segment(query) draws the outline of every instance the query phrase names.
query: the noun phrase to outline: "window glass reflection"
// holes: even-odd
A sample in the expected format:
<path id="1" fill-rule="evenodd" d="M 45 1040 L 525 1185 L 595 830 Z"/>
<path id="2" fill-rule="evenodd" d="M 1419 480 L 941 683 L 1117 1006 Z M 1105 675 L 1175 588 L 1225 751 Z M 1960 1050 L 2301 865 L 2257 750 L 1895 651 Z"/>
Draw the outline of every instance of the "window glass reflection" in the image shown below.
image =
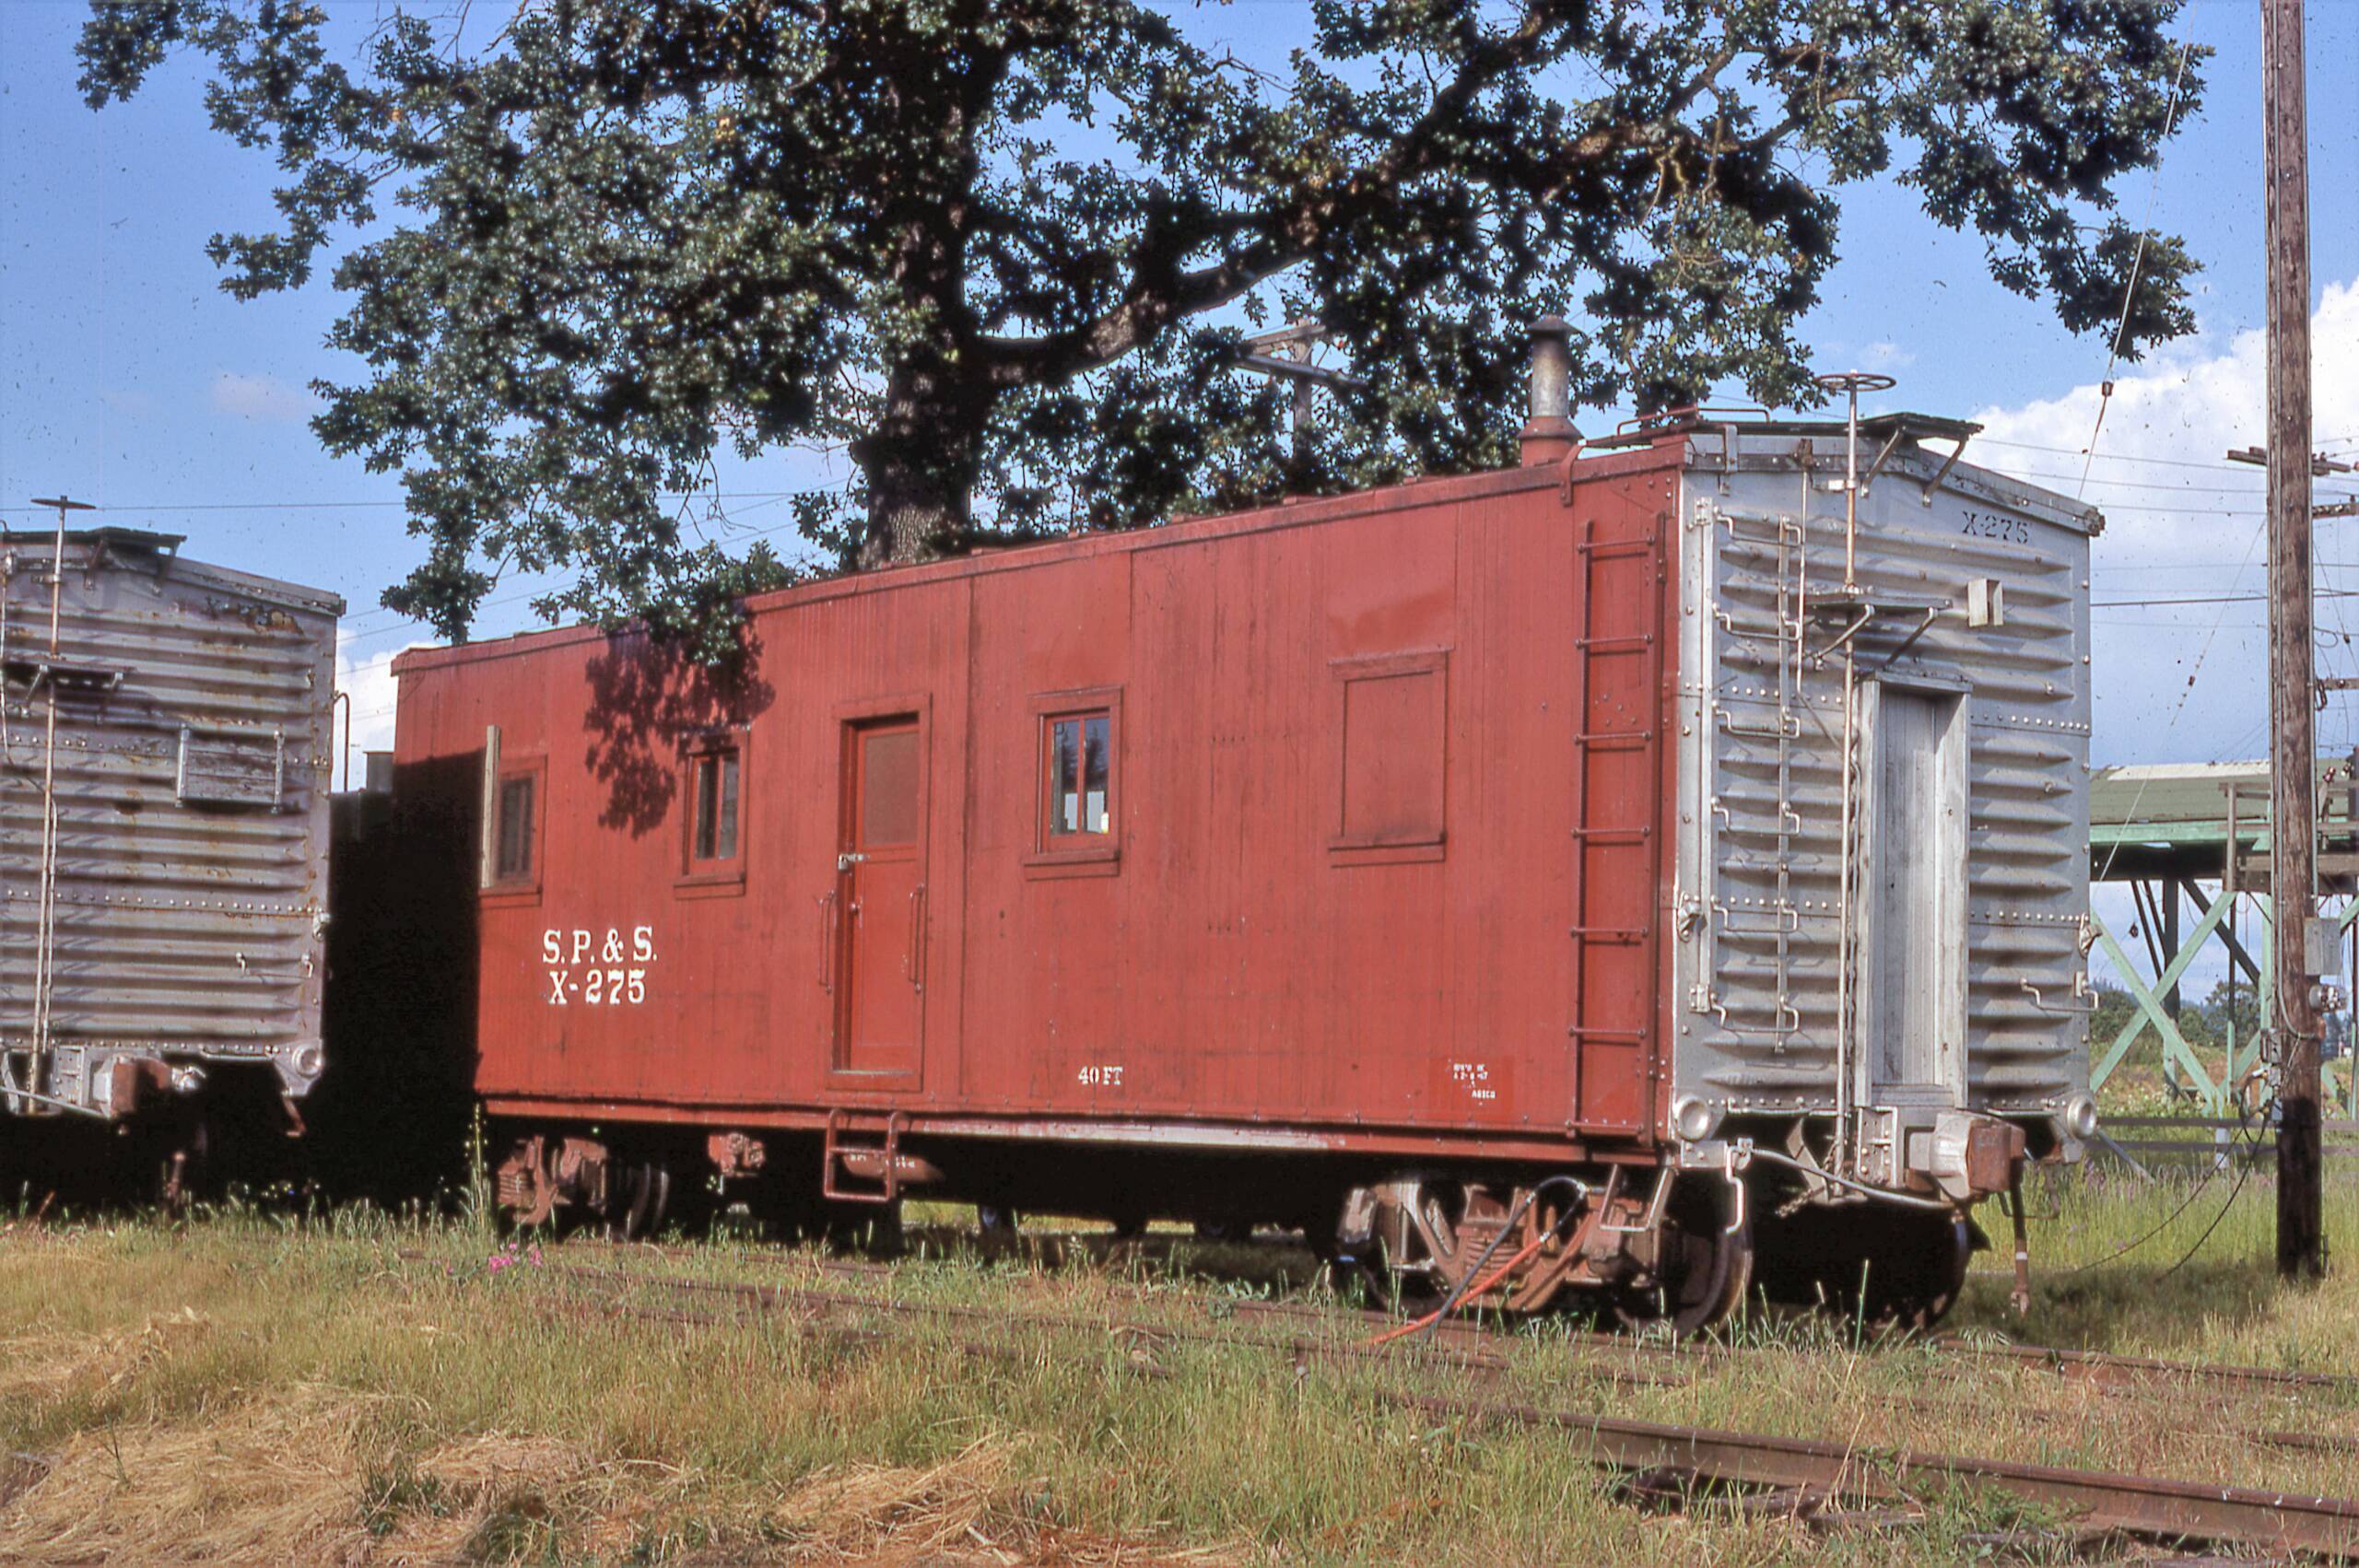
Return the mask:
<path id="1" fill-rule="evenodd" d="M 1110 763 L 1109 753 L 1109 722 L 1106 715 L 1095 715 L 1084 720 L 1085 757 L 1082 813 L 1083 831 L 1101 835 L 1109 831 L 1108 808 Z"/>
<path id="2" fill-rule="evenodd" d="M 1081 832 L 1081 804 L 1078 781 L 1082 725 L 1079 720 L 1057 720 L 1052 726 L 1050 754 L 1051 831 L 1062 836 Z"/>

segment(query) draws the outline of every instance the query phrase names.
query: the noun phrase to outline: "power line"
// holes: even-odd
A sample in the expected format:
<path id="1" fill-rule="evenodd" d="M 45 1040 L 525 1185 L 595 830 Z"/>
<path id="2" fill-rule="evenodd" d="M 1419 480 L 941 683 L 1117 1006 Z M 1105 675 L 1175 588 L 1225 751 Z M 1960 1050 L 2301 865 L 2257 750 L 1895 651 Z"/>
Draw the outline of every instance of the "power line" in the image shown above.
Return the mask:
<path id="1" fill-rule="evenodd" d="M 2204 461 L 2099 453 L 2096 460 L 2159 467 L 2192 468 L 2246 474 L 2253 473 L 2249 464 L 2232 463 L 2222 461 Z M 2085 449 L 2062 447 L 2011 440 L 1980 435 L 1971 438 L 1972 444 L 2078 457 L 2086 455 Z M 2336 438 L 2337 442 L 2359 441 L 2359 437 Z"/>
<path id="2" fill-rule="evenodd" d="M 100 512 L 299 511 L 371 509 L 407 509 L 406 500 L 344 500 L 209 503 L 123 503 L 95 506 L 91 509 Z M 822 489 L 751 492 L 718 492 L 704 490 L 687 492 L 653 492 L 654 498 L 663 500 L 777 500 L 831 492 Z M 26 506 L 0 506 L 0 514 L 46 514 L 48 509 Z"/>
<path id="3" fill-rule="evenodd" d="M 395 500 L 334 500 L 309 502 L 111 504 L 91 509 L 102 512 L 311 510 L 405 507 L 406 502 Z M 37 507 L 0 507 L 0 513 L 25 513 L 41 511 Z"/>
<path id="4" fill-rule="evenodd" d="M 2262 492 L 2257 487 L 2259 476 L 2255 475 L 2256 485 L 2243 486 L 2210 486 L 2185 482 L 2118 479 L 2097 477 L 2089 481 L 2090 485 L 2106 487 L 2164 490 L 2180 493 L 2258 496 Z M 2066 481 L 2075 477 L 2071 475 L 2027 470 L 2007 470 L 2008 477 L 2043 481 Z"/>
<path id="5" fill-rule="evenodd" d="M 371 628 L 339 639 L 339 647 L 346 647 L 381 638 L 401 635 L 425 624 L 421 617 L 410 616 L 392 625 Z M 477 606 L 478 610 L 496 608 L 522 603 L 542 595 L 543 590 L 532 590 L 485 602 Z M 785 523 L 772 528 L 744 532 L 735 536 L 738 542 L 749 542 L 789 531 L 798 524 Z M 397 614 L 381 607 L 362 614 Z M 777 499 L 808 492 L 780 492 Z M 346 617 L 346 625 L 358 617 Z"/>
<path id="6" fill-rule="evenodd" d="M 2266 603 L 2270 596 L 2263 592 L 2204 595 L 2092 601 L 2091 609 Z M 2319 589 L 2313 597 L 2329 600 L 2359 597 L 2359 589 Z"/>
<path id="7" fill-rule="evenodd" d="M 2107 512 L 2161 512 L 2186 516 L 2258 518 L 2265 516 L 2264 508 L 2185 507 L 2143 503 L 2118 503 L 2100 506 L 2099 509 Z M 2330 501 L 2341 497 L 2330 497 Z"/>
<path id="8" fill-rule="evenodd" d="M 2096 447 L 2114 390 L 2114 376 L 2134 306 L 2135 291 L 2148 246 L 2154 215 L 2158 203 L 2162 163 L 2157 158 L 2151 176 L 2146 224 L 2141 229 L 2126 285 L 2121 312 L 2111 342 L 2098 404 L 2079 478 L 2079 491 L 2084 493 L 2096 454 Z M 2183 40 L 2181 54 L 2172 83 L 2161 140 L 2167 141 L 2175 128 L 2185 70 L 2191 57 L 2192 39 Z"/>

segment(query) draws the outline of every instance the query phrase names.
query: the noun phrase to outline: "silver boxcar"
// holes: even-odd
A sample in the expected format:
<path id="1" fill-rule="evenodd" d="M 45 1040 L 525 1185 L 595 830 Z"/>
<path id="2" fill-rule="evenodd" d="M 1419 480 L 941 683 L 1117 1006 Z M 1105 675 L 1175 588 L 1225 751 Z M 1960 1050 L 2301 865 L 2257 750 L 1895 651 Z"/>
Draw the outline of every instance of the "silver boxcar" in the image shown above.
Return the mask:
<path id="1" fill-rule="evenodd" d="M 192 561 L 179 555 L 180 536 L 119 528 L 0 533 L 0 1106 L 18 1117 L 126 1117 L 144 1101 L 194 1093 L 214 1073 L 242 1071 L 259 1087 L 301 1096 L 319 1078 L 335 638 L 342 601 L 331 594 Z"/>
<path id="2" fill-rule="evenodd" d="M 1803 1118 L 1832 1132 L 1817 1157 L 1837 1176 L 1880 1188 L 1930 1185 L 1958 1199 L 1978 1195 L 1965 1141 L 1999 1117 L 2031 1130 L 2034 1152 L 2072 1156 L 2095 1118 L 2087 1091 L 2085 954 L 2090 539 L 2103 525 L 2097 511 L 1922 443 L 1969 444 L 1976 426 L 1906 414 L 1861 421 L 1854 453 L 1839 423 L 1771 423 L 1729 426 L 1694 438 L 1684 511 L 1681 788 L 1674 981 L 1681 1002 L 1670 1131 L 1687 1144 L 1708 1144 L 1729 1127 Z M 1858 472 L 1857 529 L 1847 537 L 1847 466 Z"/>

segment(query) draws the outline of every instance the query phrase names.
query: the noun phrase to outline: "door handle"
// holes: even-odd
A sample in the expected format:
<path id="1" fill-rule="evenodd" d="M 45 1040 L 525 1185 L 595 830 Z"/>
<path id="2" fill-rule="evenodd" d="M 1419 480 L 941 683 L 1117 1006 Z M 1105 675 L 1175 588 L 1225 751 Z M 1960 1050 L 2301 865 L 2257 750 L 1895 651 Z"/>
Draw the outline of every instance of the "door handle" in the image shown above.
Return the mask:
<path id="1" fill-rule="evenodd" d="M 923 929 L 926 888 L 922 883 L 912 888 L 909 897 L 909 929 L 904 955 L 904 977 L 918 989 L 922 989 Z"/>
<path id="2" fill-rule="evenodd" d="M 839 855 L 837 864 L 839 873 L 849 872 L 854 865 L 864 862 L 868 858 L 864 853 L 853 852 L 845 852 Z"/>
<path id="3" fill-rule="evenodd" d="M 821 962 L 818 981 L 823 992 L 832 993 L 835 968 L 836 938 L 837 923 L 835 917 L 837 899 L 836 893 L 832 890 L 816 899 L 819 910 L 821 943 Z"/>

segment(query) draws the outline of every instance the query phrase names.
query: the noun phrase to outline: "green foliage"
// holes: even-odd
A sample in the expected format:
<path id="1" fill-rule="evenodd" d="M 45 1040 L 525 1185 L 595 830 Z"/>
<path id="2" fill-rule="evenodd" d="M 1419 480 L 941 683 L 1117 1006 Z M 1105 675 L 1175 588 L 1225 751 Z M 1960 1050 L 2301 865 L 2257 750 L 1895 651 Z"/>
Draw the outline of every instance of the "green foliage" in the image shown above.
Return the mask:
<path id="1" fill-rule="evenodd" d="M 2177 1024 L 2181 1036 L 2192 1046 L 2224 1048 L 2232 1030 L 2238 1047 L 2248 1046 L 2260 1027 L 2258 989 L 2240 976 L 2233 986 L 2226 980 L 2218 981 L 2199 1003 L 2184 991 Z M 2091 1039 L 2097 1049 L 2105 1048 L 2131 1019 L 2143 1016 L 2127 989 L 2099 980 L 2093 988 L 2097 1004 L 2091 1019 Z"/>
<path id="2" fill-rule="evenodd" d="M 393 6 L 348 50 L 320 6 L 286 0 L 98 0 L 78 50 L 90 104 L 128 97 L 176 51 L 209 61 L 213 124 L 279 159 L 278 227 L 212 240 L 236 297 L 301 286 L 324 258 L 351 303 L 330 339 L 367 366 L 358 382 L 328 386 L 316 429 L 330 450 L 403 474 L 425 558 L 385 602 L 460 638 L 498 573 L 558 570 L 578 583 L 540 607 L 694 636 L 708 657 L 734 647 L 717 611 L 788 573 L 766 549 L 734 558 L 660 499 L 710 484 L 715 455 L 816 443 L 848 449 L 861 475 L 845 492 L 804 498 L 795 521 L 847 566 L 916 558 L 988 535 L 1142 524 L 1174 513 L 1499 463 L 1513 451 L 1525 324 L 1546 310 L 1574 317 L 1579 403 L 1673 406 L 1730 382 L 1769 406 L 1814 401 L 1795 325 L 1835 255 L 1842 186 L 1896 178 L 1939 223 L 1980 235 L 1994 275 L 2083 332 L 2112 329 L 2141 236 L 2110 212 L 2114 182 L 2158 156 L 2180 57 L 2165 39 L 2177 0 L 1315 0 L 1315 43 L 1273 71 L 1218 53 L 1139 0 L 557 0 L 520 6 L 497 34 L 464 33 L 464 14 Z M 1240 322 L 1316 314 L 1362 376 L 1299 451 L 1285 433 L 1285 390 L 1235 373 Z M 2130 348 L 2187 330 L 2189 257 L 2178 240 L 2149 235 L 2126 323 Z"/>

